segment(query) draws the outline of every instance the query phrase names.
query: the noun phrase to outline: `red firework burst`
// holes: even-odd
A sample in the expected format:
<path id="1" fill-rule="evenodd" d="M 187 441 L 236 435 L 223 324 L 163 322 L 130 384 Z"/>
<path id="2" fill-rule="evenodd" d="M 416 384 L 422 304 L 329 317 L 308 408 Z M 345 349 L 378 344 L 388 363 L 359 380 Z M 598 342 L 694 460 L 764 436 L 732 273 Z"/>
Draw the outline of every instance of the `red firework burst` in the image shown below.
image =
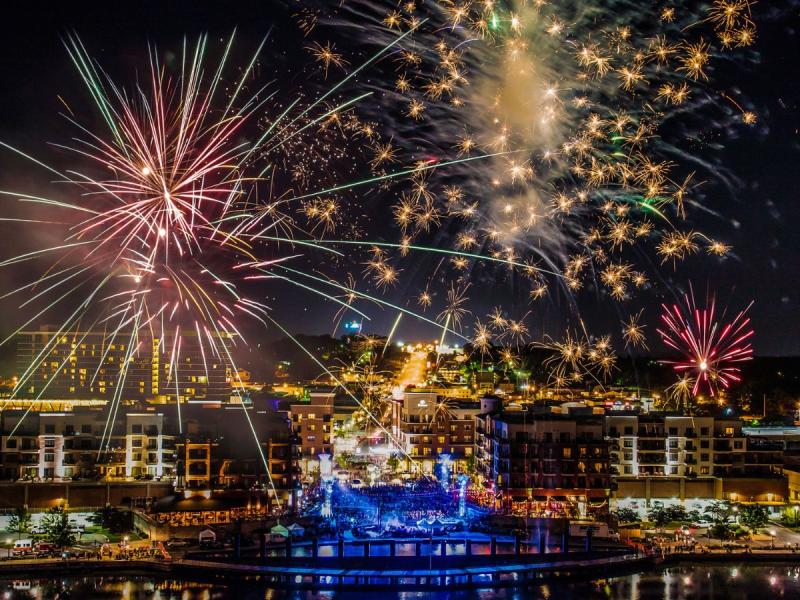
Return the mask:
<path id="1" fill-rule="evenodd" d="M 681 354 L 681 359 L 659 361 L 663 364 L 672 365 L 675 371 L 682 375 L 691 374 L 695 379 L 692 394 L 696 396 L 702 385 L 706 387 L 713 397 L 720 388 L 726 389 L 733 383 L 741 380 L 738 364 L 752 359 L 753 352 L 751 339 L 754 333 L 750 325 L 750 318 L 746 316 L 752 302 L 727 324 L 716 320 L 716 304 L 713 298 L 705 308 L 698 308 L 692 293 L 684 295 L 684 304 L 662 305 L 663 311 L 661 319 L 666 328 L 657 330 L 666 345 Z"/>

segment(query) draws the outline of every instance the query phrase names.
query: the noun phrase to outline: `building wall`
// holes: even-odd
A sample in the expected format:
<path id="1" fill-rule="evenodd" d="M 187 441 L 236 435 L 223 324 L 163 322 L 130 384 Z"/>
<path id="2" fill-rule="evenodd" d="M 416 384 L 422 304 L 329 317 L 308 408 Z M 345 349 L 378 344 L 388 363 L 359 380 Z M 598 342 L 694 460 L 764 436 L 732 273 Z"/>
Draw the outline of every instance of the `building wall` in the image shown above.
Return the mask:
<path id="1" fill-rule="evenodd" d="M 109 503 L 113 506 L 128 507 L 137 500 L 165 497 L 173 493 L 172 484 L 165 482 L 117 483 L 95 482 L 46 483 L 20 483 L 0 482 L 0 509 L 11 509 L 28 505 L 29 509 L 47 509 L 66 504 L 73 509 L 102 507 Z"/>

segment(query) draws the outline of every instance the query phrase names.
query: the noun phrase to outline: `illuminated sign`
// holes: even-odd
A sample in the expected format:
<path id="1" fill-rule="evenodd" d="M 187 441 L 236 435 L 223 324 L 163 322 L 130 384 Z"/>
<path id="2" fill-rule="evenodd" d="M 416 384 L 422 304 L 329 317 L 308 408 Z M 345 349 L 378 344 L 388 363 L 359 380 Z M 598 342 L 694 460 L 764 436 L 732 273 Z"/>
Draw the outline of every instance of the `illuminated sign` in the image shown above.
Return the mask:
<path id="1" fill-rule="evenodd" d="M 344 323 L 344 328 L 349 331 L 353 331 L 358 332 L 361 330 L 361 322 L 355 321 L 356 320 Z"/>

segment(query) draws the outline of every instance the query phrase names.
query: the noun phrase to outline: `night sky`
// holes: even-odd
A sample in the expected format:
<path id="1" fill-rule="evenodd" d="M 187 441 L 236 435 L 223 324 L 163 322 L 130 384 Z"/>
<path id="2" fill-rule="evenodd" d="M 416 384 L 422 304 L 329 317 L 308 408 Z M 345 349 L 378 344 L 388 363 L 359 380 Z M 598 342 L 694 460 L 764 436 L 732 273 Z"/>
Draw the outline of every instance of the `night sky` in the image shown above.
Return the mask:
<path id="1" fill-rule="evenodd" d="M 760 117 L 757 127 L 714 134 L 714 140 L 698 140 L 698 153 L 708 143 L 733 177 L 731 187 L 712 181 L 705 190 L 707 214 L 697 211 L 691 216 L 699 228 L 734 246 L 733 254 L 720 262 L 701 255 L 687 261 L 677 273 L 664 266 L 658 292 L 650 292 L 637 299 L 652 330 L 659 304 L 691 281 L 701 296 L 712 289 L 721 303 L 737 310 L 755 299 L 751 313 L 756 333 L 754 345 L 757 355 L 800 355 L 800 237 L 796 232 L 800 216 L 800 110 L 799 11 L 787 2 L 762 1 L 757 7 L 759 35 L 756 46 L 734 65 L 722 64 L 717 74 L 726 89 L 739 89 Z M 5 5 L 0 34 L 0 140 L 58 162 L 58 153 L 46 145 L 75 133 L 58 113 L 65 109 L 60 97 L 75 103 L 86 97 L 61 40 L 69 31 L 79 34 L 92 54 L 114 74 L 131 73 L 145 60 L 147 42 L 157 43 L 160 49 L 180 48 L 181 38 L 207 32 L 217 39 L 238 28 L 238 45 L 246 55 L 273 28 L 265 52 L 287 73 L 310 61 L 299 49 L 306 43 L 291 16 L 298 5 L 267 1 L 255 3 L 221 2 L 52 3 L 28 2 Z M 271 283 L 264 293 L 274 303 L 288 329 L 306 333 L 329 333 L 335 308 L 295 289 Z M 48 176 L 6 152 L 0 152 L 0 189 L 35 192 L 51 186 Z M 500 303 L 523 312 L 523 300 L 516 297 L 513 282 L 499 278 L 495 285 L 486 273 L 475 281 L 472 307 L 476 314 Z M 528 322 L 532 331 L 554 331 L 566 316 L 568 302 L 557 297 L 546 305 L 538 304 Z M 619 316 L 606 302 L 602 310 L 590 291 L 578 298 L 582 313 L 593 326 L 618 329 Z M 3 224 L 0 251 L 3 257 L 22 250 L 30 240 L 24 226 Z M 0 334 L 6 335 L 21 321 L 13 303 L 5 300 L 1 306 Z M 425 263 L 407 267 L 411 278 L 397 288 L 395 298 L 418 293 L 413 270 L 431 268 Z M 378 311 L 369 332 L 386 333 L 397 313 L 391 311 Z M 400 337 L 435 336 L 433 329 L 405 321 Z M 386 214 L 373 194 L 364 204 L 364 213 L 374 219 Z M 6 270 L 2 272 L 3 287 L 22 279 L 27 273 Z M 303 86 L 303 74 L 286 82 Z"/>

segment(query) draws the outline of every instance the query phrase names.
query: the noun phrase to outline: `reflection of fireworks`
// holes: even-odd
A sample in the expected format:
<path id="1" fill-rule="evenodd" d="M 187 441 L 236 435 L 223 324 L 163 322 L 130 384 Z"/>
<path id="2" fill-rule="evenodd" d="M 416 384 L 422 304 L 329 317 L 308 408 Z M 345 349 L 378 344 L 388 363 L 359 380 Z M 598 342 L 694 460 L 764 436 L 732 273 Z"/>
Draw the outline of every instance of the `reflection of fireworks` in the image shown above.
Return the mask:
<path id="1" fill-rule="evenodd" d="M 753 354 L 751 339 L 754 333 L 750 325 L 750 318 L 745 316 L 752 302 L 729 323 L 723 324 L 717 321 L 715 300 L 711 300 L 710 307 L 698 308 L 691 293 L 684 297 L 684 305 L 663 306 L 662 320 L 666 327 L 658 330 L 663 342 L 682 356 L 677 360 L 664 360 L 662 364 L 669 364 L 687 381 L 685 376 L 690 375 L 694 380 L 691 393 L 695 396 L 703 385 L 713 397 L 720 388 L 728 388 L 730 384 L 740 380 L 738 364 L 750 360 Z"/>

